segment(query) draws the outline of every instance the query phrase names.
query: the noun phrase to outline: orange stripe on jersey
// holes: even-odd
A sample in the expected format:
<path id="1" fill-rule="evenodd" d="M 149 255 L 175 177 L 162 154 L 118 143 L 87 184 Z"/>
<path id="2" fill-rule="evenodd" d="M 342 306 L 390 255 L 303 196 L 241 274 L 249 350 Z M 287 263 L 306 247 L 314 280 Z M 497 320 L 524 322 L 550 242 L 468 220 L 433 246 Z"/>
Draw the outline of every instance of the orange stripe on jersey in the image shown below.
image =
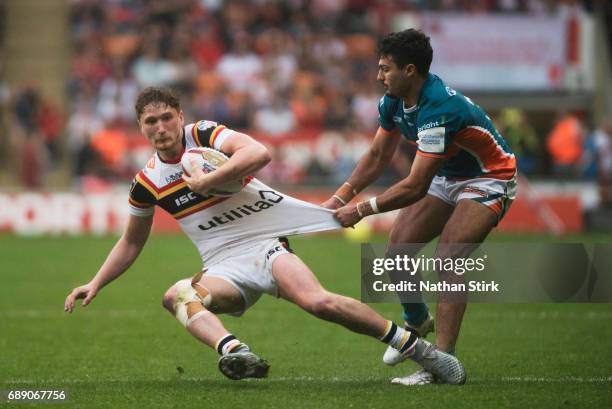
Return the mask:
<path id="1" fill-rule="evenodd" d="M 214 143 L 217 137 L 222 130 L 226 127 L 222 125 L 218 125 L 212 133 L 209 140 L 209 146 L 212 148 L 214 148 Z"/>
<path id="2" fill-rule="evenodd" d="M 488 207 L 499 216 L 502 212 L 502 205 L 500 201 L 499 201 L 487 206 Z"/>
<path id="3" fill-rule="evenodd" d="M 129 203 L 134 206 L 139 208 L 146 209 L 153 207 L 153 205 L 147 203 L 143 203 L 136 201 L 131 198 L 128 198 Z"/>
<path id="4" fill-rule="evenodd" d="M 208 208 L 217 204 L 225 200 L 229 199 L 229 197 L 211 197 L 211 198 L 174 214 L 173 215 L 177 220 L 195 213 L 201 210 Z"/>
<path id="5" fill-rule="evenodd" d="M 195 123 L 192 128 L 192 136 L 197 146 L 201 147 L 202 145 L 197 134 L 197 128 L 198 124 L 202 121 L 199 121 Z"/>
<path id="6" fill-rule="evenodd" d="M 157 199 L 159 199 L 158 190 L 152 182 L 146 177 L 142 171 L 136 175 L 136 180 L 143 186 Z"/>
<path id="7" fill-rule="evenodd" d="M 159 194 L 158 200 L 163 198 L 187 186 L 185 182 L 181 179 L 178 180 L 167 185 L 160 189 Z"/>
<path id="8" fill-rule="evenodd" d="M 469 126 L 456 134 L 454 138 L 454 142 L 457 146 L 471 154 L 478 162 L 484 174 L 483 176 L 498 179 L 507 180 L 512 178 L 516 172 L 516 160 L 513 154 L 506 153 L 497 143 L 493 135 L 485 128 L 473 126 Z"/>
<path id="9" fill-rule="evenodd" d="M 431 158 L 447 158 L 448 156 L 448 154 L 437 154 L 429 153 L 418 150 L 416 152 L 417 156 L 418 155 Z"/>

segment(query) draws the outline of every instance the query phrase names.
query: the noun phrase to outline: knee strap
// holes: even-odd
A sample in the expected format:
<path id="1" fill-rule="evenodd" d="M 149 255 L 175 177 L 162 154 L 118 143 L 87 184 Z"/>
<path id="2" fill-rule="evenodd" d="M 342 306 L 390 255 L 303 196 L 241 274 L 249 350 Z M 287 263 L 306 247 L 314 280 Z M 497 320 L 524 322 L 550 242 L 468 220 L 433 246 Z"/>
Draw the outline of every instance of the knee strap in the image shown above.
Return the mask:
<path id="1" fill-rule="evenodd" d="M 199 283 L 195 286 L 192 280 L 184 279 L 186 280 L 181 280 L 174 285 L 177 292 L 175 303 L 174 302 L 175 315 L 178 320 L 183 326 L 187 327 L 197 316 L 201 316 L 205 309 L 209 307 L 212 301 L 212 297 L 209 291 Z M 203 308 L 192 309 L 188 307 L 191 303 L 195 303 Z"/>

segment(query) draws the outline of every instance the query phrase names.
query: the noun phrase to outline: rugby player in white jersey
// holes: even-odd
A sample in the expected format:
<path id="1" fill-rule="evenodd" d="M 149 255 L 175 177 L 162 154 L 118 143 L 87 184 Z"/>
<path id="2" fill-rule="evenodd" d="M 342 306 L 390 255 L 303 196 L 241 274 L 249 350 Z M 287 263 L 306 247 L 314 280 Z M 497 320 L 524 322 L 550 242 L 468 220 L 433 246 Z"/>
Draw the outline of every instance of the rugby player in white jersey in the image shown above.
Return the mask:
<path id="1" fill-rule="evenodd" d="M 465 381 L 463 366 L 456 358 L 439 350 L 410 331 L 397 326 L 357 300 L 332 293 L 324 289 L 309 268 L 295 255 L 290 253 L 276 237 L 285 235 L 339 228 L 330 210 L 289 197 L 248 176 L 265 166 L 271 159 L 265 147 L 245 134 L 233 131 L 211 121 L 201 121 L 185 126 L 179 100 L 170 90 L 162 88 L 148 88 L 139 94 L 135 107 L 140 128 L 157 152 L 136 176 L 130 190 L 129 207 L 130 213 L 125 231 L 91 281 L 74 289 L 66 298 L 64 307 L 67 312 L 72 312 L 77 299 L 83 299 L 82 306 L 88 305 L 103 287 L 126 271 L 138 256 L 146 242 L 152 226 L 154 207 L 158 206 L 173 215 L 200 252 L 204 268 L 192 278 L 181 280 L 169 288 L 163 298 L 163 305 L 194 337 L 218 352 L 220 356 L 218 364 L 220 371 L 230 379 L 261 378 L 268 374 L 269 364 L 251 351 L 247 345 L 228 332 L 217 315 L 225 313 L 239 315 L 256 302 L 263 292 L 286 299 L 319 318 L 340 324 L 352 331 L 374 337 L 399 350 L 404 357 L 414 360 L 450 383 L 460 384 Z M 180 162 L 184 150 L 199 146 L 209 147 L 223 152 L 230 158 L 215 171 L 206 174 L 197 168 L 189 176 L 183 174 Z M 215 187 L 247 177 L 242 191 L 228 197 L 213 196 L 207 193 Z"/>

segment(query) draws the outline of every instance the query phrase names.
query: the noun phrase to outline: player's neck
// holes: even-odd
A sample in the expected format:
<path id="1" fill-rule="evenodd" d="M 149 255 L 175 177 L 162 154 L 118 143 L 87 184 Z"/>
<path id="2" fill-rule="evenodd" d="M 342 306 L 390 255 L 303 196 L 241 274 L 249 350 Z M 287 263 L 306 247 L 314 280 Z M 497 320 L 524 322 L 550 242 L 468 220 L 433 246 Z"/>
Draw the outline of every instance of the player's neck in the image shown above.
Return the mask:
<path id="1" fill-rule="evenodd" d="M 425 82 L 425 78 L 416 77 L 412 85 L 405 96 L 401 99 L 404 101 L 406 107 L 413 107 L 417 105 L 420 98 L 421 92 Z"/>
<path id="2" fill-rule="evenodd" d="M 157 153 L 161 160 L 165 162 L 172 163 L 176 162 L 181 159 L 182 154 L 183 152 L 183 148 L 182 144 L 180 144 L 176 147 L 168 150 L 160 151 L 158 149 Z"/>

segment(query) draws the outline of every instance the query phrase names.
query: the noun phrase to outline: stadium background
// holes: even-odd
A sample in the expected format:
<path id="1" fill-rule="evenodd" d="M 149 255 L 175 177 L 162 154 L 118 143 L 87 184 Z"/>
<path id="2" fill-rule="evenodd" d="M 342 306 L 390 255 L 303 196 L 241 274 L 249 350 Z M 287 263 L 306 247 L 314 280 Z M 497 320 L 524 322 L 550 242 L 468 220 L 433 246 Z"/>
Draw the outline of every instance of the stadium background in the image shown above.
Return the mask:
<path id="1" fill-rule="evenodd" d="M 266 297 L 243 320 L 228 319 L 228 326 L 241 334 L 274 364 L 270 383 L 229 384 L 214 369 L 214 354 L 194 344 L 158 306 L 162 293 L 172 283 L 198 269 L 198 255 L 169 218 L 157 215 L 156 234 L 127 276 L 103 292 L 88 309 L 68 318 L 60 308 L 68 289 L 89 279 L 109 250 L 127 215 L 126 200 L 130 180 L 152 152 L 134 124 L 133 101 L 138 90 L 147 85 L 169 85 L 181 91 L 187 121 L 212 119 L 255 136 L 272 150 L 275 160 L 258 176 L 279 189 L 313 201 L 322 200 L 347 177 L 376 129 L 376 105 L 382 91 L 376 82 L 375 42 L 383 33 L 418 26 L 432 36 L 434 59 L 432 70 L 484 108 L 512 145 L 523 173 L 519 198 L 492 240 L 609 242 L 612 229 L 612 77 L 612 8 L 609 1 L 486 0 L 388 1 L 364 0 L 266 1 L 178 0 L 0 0 L 0 232 L 0 389 L 43 387 L 69 388 L 72 401 L 92 407 L 176 406 L 195 402 L 226 407 L 250 406 L 375 407 L 409 403 L 439 407 L 537 406 L 542 407 L 604 407 L 612 400 L 610 352 L 605 340 L 612 337 L 610 305 L 471 305 L 458 349 L 472 375 L 465 389 L 437 388 L 415 392 L 391 387 L 386 381 L 413 368 L 384 368 L 378 362 L 383 347 L 302 315 L 298 310 Z M 330 289 L 358 297 L 359 239 L 381 241 L 393 218 L 389 215 L 378 217 L 352 241 L 337 235 L 295 239 L 294 247 Z M 407 173 L 412 152 L 405 145 L 377 186 L 366 191 L 365 198 Z M 383 314 L 400 319 L 397 305 L 376 305 Z"/>

